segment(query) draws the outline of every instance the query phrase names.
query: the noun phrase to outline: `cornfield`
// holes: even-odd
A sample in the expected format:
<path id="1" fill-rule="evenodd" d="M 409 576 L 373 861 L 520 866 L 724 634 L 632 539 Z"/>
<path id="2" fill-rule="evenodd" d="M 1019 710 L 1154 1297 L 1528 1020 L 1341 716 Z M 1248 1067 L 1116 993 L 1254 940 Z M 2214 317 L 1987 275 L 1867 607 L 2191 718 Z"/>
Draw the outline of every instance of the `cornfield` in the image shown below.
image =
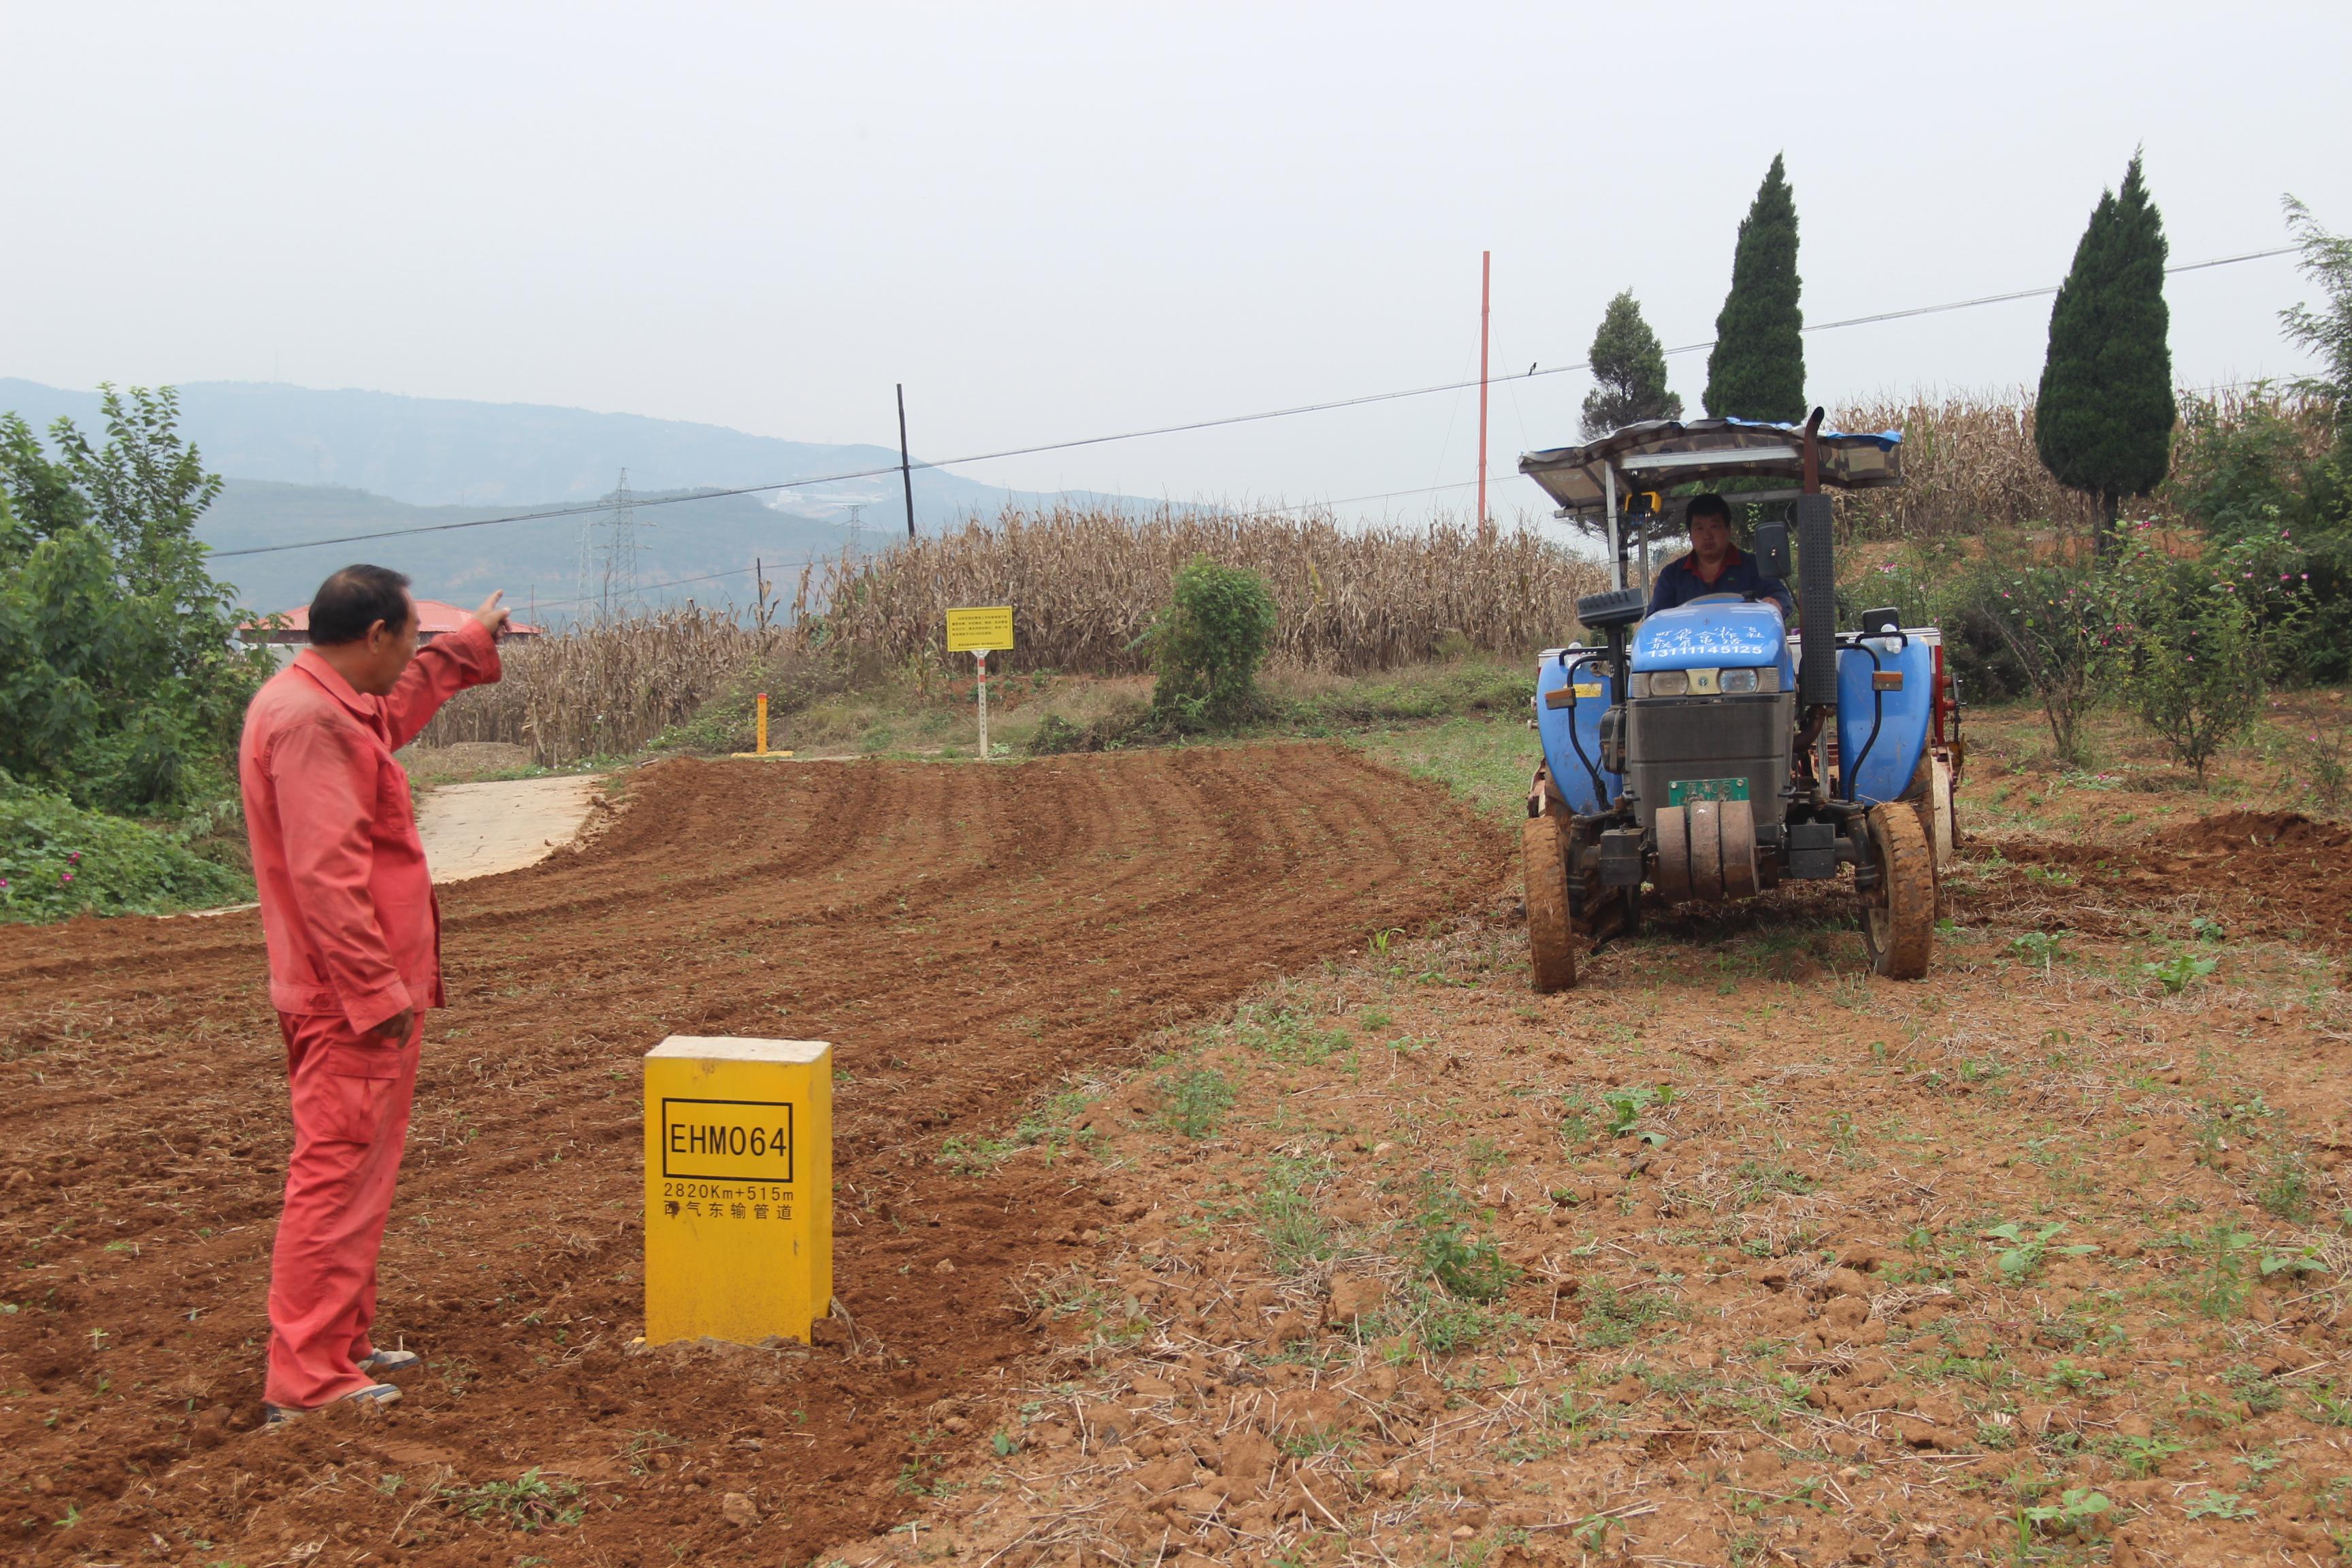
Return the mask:
<path id="1" fill-rule="evenodd" d="M 1371 671 L 1429 659 L 1449 647 L 1514 653 L 1559 640 L 1574 623 L 1574 599 L 1606 585 L 1600 566 L 1531 531 L 1507 531 L 1483 544 L 1472 527 L 1441 521 L 1424 529 L 1344 530 L 1327 519 L 1165 511 L 1147 519 L 1068 507 L 1035 511 L 1009 508 L 991 525 L 973 520 L 959 531 L 907 542 L 884 554 L 803 574 L 799 621 L 813 647 L 841 643 L 905 664 L 936 658 L 948 607 L 1009 603 L 1017 608 L 1020 665 L 1105 674 L 1139 672 L 1149 664 L 1139 640 L 1166 601 L 1174 571 L 1195 553 L 1256 571 L 1269 583 L 1279 609 L 1273 658 L 1295 667 L 1336 673 Z"/>
<path id="2" fill-rule="evenodd" d="M 1143 671 L 1149 657 L 1138 641 L 1166 601 L 1174 571 L 1195 552 L 1260 572 L 1277 598 L 1276 663 L 1334 675 L 1381 670 L 1459 651 L 1522 652 L 1561 638 L 1574 626 L 1574 599 L 1605 585 L 1600 565 L 1529 530 L 1509 531 L 1483 545 L 1471 526 L 1442 519 L 1424 528 L 1342 529 L 1328 519 L 1167 510 L 1141 520 L 1102 510 L 1006 510 L 994 521 L 803 572 L 789 625 L 693 605 L 576 629 L 532 645 L 509 645 L 506 679 L 451 702 L 424 735 L 427 744 L 483 739 L 525 744 L 546 764 L 636 750 L 761 667 L 763 679 L 784 679 L 778 659 L 799 670 L 937 670 L 944 658 L 941 630 L 948 607 L 1011 603 L 1019 616 L 1015 667 L 1107 675 Z M 2088 531 L 2095 503 L 2051 479 L 2034 451 L 2030 398 L 1959 398 L 1853 405 L 1836 411 L 1835 427 L 1904 432 L 1906 483 L 1896 490 L 1855 492 L 1839 502 L 1849 529 L 1875 537 L 1945 538 L 2012 526 Z M 2307 456 L 2324 449 L 2333 426 L 2326 405 L 2261 392 L 2220 399 L 2184 397 L 2172 488 L 2192 492 L 2211 465 L 2218 437 L 2252 418 L 2275 419 Z M 2179 521 L 2176 498 L 2164 491 L 2136 506 L 2137 514 Z"/>
<path id="3" fill-rule="evenodd" d="M 1975 532 L 1987 526 L 2055 525 L 2088 529 L 2097 515 L 2093 499 L 2058 484 L 2041 462 L 2034 443 L 2032 397 L 2021 390 L 2013 401 L 1957 398 L 1861 404 L 1838 408 L 1828 424 L 1845 431 L 1901 431 L 1904 482 L 1893 489 L 1850 492 L 1838 497 L 1841 518 L 1854 531 L 1873 536 L 1921 538 Z"/>
<path id="4" fill-rule="evenodd" d="M 2089 531 L 2099 510 L 2094 498 L 2060 485 L 2041 464 L 2034 442 L 2032 394 L 2021 388 L 2010 401 L 1979 398 L 1885 400 L 1838 407 L 1826 423 L 1846 431 L 1902 431 L 1904 483 L 1895 489 L 1840 495 L 1840 518 L 1853 531 L 1869 536 L 1920 539 L 1978 534 L 1989 528 L 2030 527 Z M 2257 418 L 2280 420 L 2309 458 L 2325 450 L 2333 432 L 2333 411 L 2319 400 L 2258 388 L 2210 396 L 2183 393 L 2174 442 L 2173 478 L 2153 496 L 2132 502 L 2134 514 L 2170 523 L 2184 521 L 2176 492 L 2199 484 L 2214 438 Z"/>
<path id="5" fill-rule="evenodd" d="M 538 763 L 548 765 L 635 751 L 671 726 L 682 722 L 744 670 L 790 646 L 789 628 L 745 626 L 728 612 L 689 605 L 627 619 L 593 623 L 533 642 L 509 642 L 501 648 L 504 674 L 500 682 L 467 691 L 441 710 L 420 738 L 422 745 L 492 740 L 528 746 Z"/>

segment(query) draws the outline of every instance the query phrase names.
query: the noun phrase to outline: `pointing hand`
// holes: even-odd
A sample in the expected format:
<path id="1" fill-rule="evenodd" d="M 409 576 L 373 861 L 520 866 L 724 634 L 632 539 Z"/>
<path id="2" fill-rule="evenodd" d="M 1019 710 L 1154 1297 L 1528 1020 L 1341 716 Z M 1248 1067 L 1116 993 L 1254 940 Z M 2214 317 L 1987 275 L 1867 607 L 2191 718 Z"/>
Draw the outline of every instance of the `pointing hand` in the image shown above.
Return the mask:
<path id="1" fill-rule="evenodd" d="M 474 613 L 472 618 L 482 626 L 495 637 L 505 630 L 511 612 L 499 602 L 503 598 L 503 589 L 491 594 Z"/>

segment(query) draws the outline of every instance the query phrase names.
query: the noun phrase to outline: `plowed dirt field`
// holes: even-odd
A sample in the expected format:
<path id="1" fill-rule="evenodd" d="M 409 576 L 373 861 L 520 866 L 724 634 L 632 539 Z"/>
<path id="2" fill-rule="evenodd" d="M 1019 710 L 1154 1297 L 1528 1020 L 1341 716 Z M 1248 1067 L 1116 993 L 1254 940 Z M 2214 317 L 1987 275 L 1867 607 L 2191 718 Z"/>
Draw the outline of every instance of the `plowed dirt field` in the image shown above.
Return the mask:
<path id="1" fill-rule="evenodd" d="M 268 1259 L 289 1131 L 257 919 L 122 921 L 0 931 L 0 1480 L 8 1555 L 16 1562 L 506 1563 L 519 1556 L 622 1564 L 734 1558 L 746 1505 L 761 1515 L 761 1561 L 792 1561 L 899 1518 L 901 1472 L 939 1403 L 998 1375 L 1039 1341 L 1011 1278 L 1040 1258 L 1081 1257 L 1113 1213 L 1087 1184 L 1042 1158 L 982 1187 L 953 1178 L 950 1142 L 993 1136 L 1063 1074 L 1123 1059 L 1150 1029 L 1226 1004 L 1254 984 L 1499 894 L 1510 879 L 1509 845 L 1444 795 L 1335 747 L 1281 746 L 1060 760 L 1005 767 L 669 763 L 634 775 L 625 808 L 602 836 L 535 868 L 443 890 L 450 1007 L 431 1019 L 410 1154 L 384 1258 L 381 1339 L 427 1352 L 401 1406 L 375 1422 L 331 1417 L 257 1434 Z M 667 1033 L 822 1037 L 837 1045 L 837 1281 L 854 1326 L 814 1350 L 629 1352 L 641 1315 L 638 1058 Z"/>

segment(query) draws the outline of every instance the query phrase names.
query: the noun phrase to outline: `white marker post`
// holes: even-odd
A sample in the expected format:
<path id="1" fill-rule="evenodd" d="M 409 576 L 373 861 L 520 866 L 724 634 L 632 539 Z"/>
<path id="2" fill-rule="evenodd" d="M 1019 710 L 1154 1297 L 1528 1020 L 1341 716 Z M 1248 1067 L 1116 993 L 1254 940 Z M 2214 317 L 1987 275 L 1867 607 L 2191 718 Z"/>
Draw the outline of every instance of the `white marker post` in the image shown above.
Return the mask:
<path id="1" fill-rule="evenodd" d="M 978 741 L 980 757 L 984 761 L 991 755 L 988 733 L 988 700 L 986 682 L 986 661 L 992 649 L 978 648 L 971 650 L 976 660 L 977 680 Z"/>
<path id="2" fill-rule="evenodd" d="M 1009 606 L 950 609 L 947 613 L 947 637 L 949 652 L 970 652 L 975 657 L 978 679 L 979 757 L 985 763 L 989 758 L 986 661 L 992 652 L 1013 647 L 1013 609 Z"/>

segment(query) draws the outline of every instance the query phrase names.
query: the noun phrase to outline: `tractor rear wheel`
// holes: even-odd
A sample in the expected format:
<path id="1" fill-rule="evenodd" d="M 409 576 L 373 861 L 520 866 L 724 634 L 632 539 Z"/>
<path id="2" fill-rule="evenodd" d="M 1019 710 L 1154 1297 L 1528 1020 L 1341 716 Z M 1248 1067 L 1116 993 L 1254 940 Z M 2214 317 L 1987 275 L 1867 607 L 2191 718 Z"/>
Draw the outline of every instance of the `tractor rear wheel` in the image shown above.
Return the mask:
<path id="1" fill-rule="evenodd" d="M 1548 814 L 1528 819 L 1523 831 L 1524 898 L 1530 944 L 1532 986 L 1538 993 L 1548 994 L 1574 987 L 1577 979 L 1576 934 L 1570 914 L 1566 860 L 1566 833 L 1560 818 Z"/>
<path id="2" fill-rule="evenodd" d="M 1905 805 L 1885 805 L 1872 809 L 1867 817 L 1868 841 L 1877 885 L 1863 897 L 1862 921 L 1864 940 L 1875 973 L 1895 979 L 1923 979 L 1928 968 L 1937 914 L 1937 889 L 1933 850 L 1916 812 Z"/>

